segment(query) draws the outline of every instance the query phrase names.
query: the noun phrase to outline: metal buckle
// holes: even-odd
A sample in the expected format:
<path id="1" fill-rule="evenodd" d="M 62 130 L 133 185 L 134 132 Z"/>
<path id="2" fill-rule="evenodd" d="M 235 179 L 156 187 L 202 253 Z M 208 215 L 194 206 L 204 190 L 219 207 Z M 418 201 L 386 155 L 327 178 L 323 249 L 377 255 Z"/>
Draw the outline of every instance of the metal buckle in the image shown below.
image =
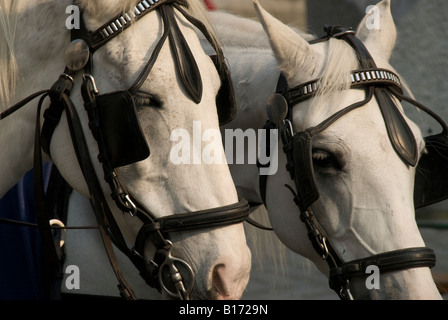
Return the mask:
<path id="1" fill-rule="evenodd" d="M 124 203 L 129 209 L 128 213 L 133 217 L 137 214 L 137 208 L 136 206 L 130 198 L 131 197 L 127 194 L 125 194 L 123 198 L 124 198 Z"/>
<path id="2" fill-rule="evenodd" d="M 66 229 L 64 223 L 58 219 L 50 219 L 49 222 L 50 226 L 57 226 L 57 229 L 61 230 L 61 238 L 59 242 L 59 245 L 61 249 L 64 246 L 66 237 Z"/>
<path id="3" fill-rule="evenodd" d="M 355 33 L 352 29 L 352 27 L 347 28 L 343 28 L 339 26 L 327 25 L 324 26 L 324 31 L 326 32 L 329 37 L 338 38 L 346 34 L 355 34 Z M 343 30 L 337 33 L 333 33 L 333 31 L 337 31 L 335 29 L 341 29 Z"/>
<path id="4" fill-rule="evenodd" d="M 283 119 L 283 123 L 289 130 L 290 136 L 293 137 L 294 135 L 293 127 L 291 121 L 290 123 L 289 119 L 285 119 L 284 121 Z"/>
<path id="5" fill-rule="evenodd" d="M 347 279 L 345 285 L 341 286 L 340 293 L 339 291 L 340 297 L 344 300 L 354 300 L 354 298 L 351 293 L 350 288 L 349 289 L 350 283 Z"/>
<path id="6" fill-rule="evenodd" d="M 83 79 L 84 81 L 89 80 L 90 80 L 90 81 L 92 85 L 92 89 L 95 94 L 98 94 L 99 92 L 97 88 L 95 80 L 93 76 L 89 74 L 83 74 Z"/>
<path id="7" fill-rule="evenodd" d="M 333 38 L 338 38 L 346 34 L 355 34 L 355 32 L 353 30 L 349 29 L 350 30 L 346 30 L 332 35 Z"/>
<path id="8" fill-rule="evenodd" d="M 71 81 L 72 84 L 74 84 L 74 78 L 70 75 L 66 73 L 62 73 L 60 76 L 65 78 Z"/>
<path id="9" fill-rule="evenodd" d="M 327 259 L 329 255 L 329 251 L 326 242 L 326 238 L 324 237 L 323 236 L 320 242 L 319 240 L 319 245 L 323 251 L 322 258 L 324 260 L 326 260 Z"/>
<path id="10" fill-rule="evenodd" d="M 138 252 L 135 248 L 134 246 L 131 250 L 133 254 L 143 260 L 144 260 L 144 259 L 143 255 Z M 152 259 L 151 262 L 153 262 Z"/>

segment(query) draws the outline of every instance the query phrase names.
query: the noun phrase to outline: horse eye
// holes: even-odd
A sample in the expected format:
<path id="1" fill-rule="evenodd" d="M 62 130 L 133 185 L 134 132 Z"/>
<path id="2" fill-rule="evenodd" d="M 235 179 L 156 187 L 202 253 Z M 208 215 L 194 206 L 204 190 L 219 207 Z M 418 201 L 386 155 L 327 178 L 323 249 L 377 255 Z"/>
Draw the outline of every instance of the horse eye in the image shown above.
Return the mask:
<path id="1" fill-rule="evenodd" d="M 134 102 L 135 102 L 137 108 L 146 107 L 160 107 L 161 105 L 160 101 L 153 95 L 150 94 L 142 91 L 140 91 L 135 94 L 134 98 Z"/>
<path id="2" fill-rule="evenodd" d="M 312 156 L 314 168 L 316 172 L 329 173 L 335 173 L 342 170 L 342 166 L 340 162 L 336 156 L 328 151 L 317 149 L 318 150 L 313 150 Z"/>

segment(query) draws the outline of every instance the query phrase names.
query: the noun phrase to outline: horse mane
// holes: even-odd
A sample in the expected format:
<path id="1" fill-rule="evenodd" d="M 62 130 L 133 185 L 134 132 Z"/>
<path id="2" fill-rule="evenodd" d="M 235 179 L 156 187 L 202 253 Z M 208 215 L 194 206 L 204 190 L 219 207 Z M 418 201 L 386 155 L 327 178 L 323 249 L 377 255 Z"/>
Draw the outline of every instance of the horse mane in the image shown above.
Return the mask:
<path id="1" fill-rule="evenodd" d="M 0 71 L 0 106 L 7 105 L 11 102 L 11 95 L 15 90 L 18 74 L 18 65 L 15 57 L 14 46 L 19 17 L 20 8 L 23 2 L 22 0 L 0 0 Z"/>
<path id="2" fill-rule="evenodd" d="M 304 127 L 308 127 L 311 116 L 315 117 L 319 117 L 328 113 L 328 106 L 338 107 L 331 101 L 334 101 L 334 94 L 338 94 L 349 89 L 351 85 L 351 71 L 359 69 L 359 63 L 355 51 L 343 40 L 332 38 L 323 43 L 326 53 L 324 57 L 323 68 L 303 82 L 320 79 L 320 88 L 313 99 L 309 100 L 310 106 L 307 114 L 304 118 L 300 119 L 300 123 L 303 123 Z"/>

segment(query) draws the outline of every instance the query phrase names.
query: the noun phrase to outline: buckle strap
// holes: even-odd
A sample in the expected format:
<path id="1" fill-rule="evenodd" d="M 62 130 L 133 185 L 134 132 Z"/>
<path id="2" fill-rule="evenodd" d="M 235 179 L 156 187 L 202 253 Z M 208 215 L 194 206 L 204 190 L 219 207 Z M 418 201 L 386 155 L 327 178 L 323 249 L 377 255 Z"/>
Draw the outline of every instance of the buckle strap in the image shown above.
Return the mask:
<path id="1" fill-rule="evenodd" d="M 62 114 L 64 110 L 64 106 L 62 100 L 63 95 L 69 96 L 74 82 L 73 78 L 68 68 L 66 68 L 63 74 L 62 73 L 49 91 L 51 102 L 50 106 L 44 111 L 44 118 L 45 120 L 42 126 L 41 136 L 42 142 L 42 148 L 45 153 L 50 156 L 50 145 L 53 133 L 60 121 Z"/>

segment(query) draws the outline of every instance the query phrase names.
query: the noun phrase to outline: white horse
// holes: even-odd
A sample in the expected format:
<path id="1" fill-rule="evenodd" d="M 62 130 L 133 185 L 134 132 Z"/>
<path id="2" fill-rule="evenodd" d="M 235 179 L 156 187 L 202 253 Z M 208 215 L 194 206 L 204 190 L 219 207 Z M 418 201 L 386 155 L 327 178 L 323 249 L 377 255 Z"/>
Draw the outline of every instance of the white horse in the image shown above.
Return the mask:
<path id="1" fill-rule="evenodd" d="M 168 160 L 171 148 L 170 133 L 179 127 L 191 133 L 194 121 L 200 121 L 203 130 L 219 128 L 216 106 L 216 96 L 221 84 L 212 60 L 204 53 L 192 24 L 174 8 L 175 19 L 197 63 L 203 86 L 202 101 L 194 103 L 185 90 L 173 60 L 171 45 L 165 42 L 151 71 L 140 89 L 137 108 L 140 125 L 151 150 L 151 155 L 144 160 L 115 169 L 134 198 L 158 218 L 185 212 L 191 212 L 225 206 L 239 201 L 227 164 L 207 165 L 203 164 L 176 165 Z M 74 11 L 68 10 L 73 4 L 82 11 L 87 30 L 93 31 L 116 15 L 132 11 L 137 1 L 63 1 L 57 0 L 15 1 L 1 0 L 0 5 L 0 111 L 4 111 L 11 105 L 40 90 L 49 89 L 66 67 L 63 51 L 70 42 L 70 31 L 65 27 Z M 239 298 L 248 283 L 251 261 L 242 223 L 229 226 L 173 233 L 170 240 L 174 243 L 172 255 L 189 263 L 195 276 L 191 298 L 226 299 Z M 94 75 L 98 89 L 103 94 L 128 88 L 135 80 L 151 55 L 163 32 L 161 12 L 151 13 L 134 23 L 121 34 L 97 50 L 93 57 Z M 36 102 L 32 102 L 0 121 L 0 137 L 2 173 L 0 181 L 0 198 L 33 166 L 33 145 L 36 116 Z M 142 223 L 139 219 L 123 212 L 116 207 L 110 195 L 109 185 L 103 181 L 103 170 L 97 158 L 98 146 L 88 127 L 88 120 L 80 92 L 81 78 L 76 75 L 71 97 L 81 121 L 95 171 L 101 179 L 101 187 L 120 229 L 128 243 L 134 244 Z M 69 132 L 67 118 L 63 116 L 53 135 L 51 142 L 51 159 L 64 177 L 76 191 L 87 197 L 89 192 L 77 161 Z M 209 26 L 202 1 L 188 1 L 188 12 Z M 147 241 L 144 251 L 145 258 L 148 262 L 154 255 L 154 246 Z M 142 10 L 154 1 L 142 1 L 136 8 Z M 49 102 L 44 101 L 44 109 Z"/>
<path id="2" fill-rule="evenodd" d="M 312 160 L 316 171 L 315 176 L 320 197 L 311 207 L 342 259 L 348 261 L 398 249 L 425 246 L 417 226 L 414 214 L 413 194 L 415 167 L 404 164 L 392 147 L 376 100 L 372 99 L 366 105 L 344 115 L 325 130 L 313 137 L 312 146 Z M 362 90 L 350 89 L 350 71 L 359 69 L 358 60 L 353 49 L 343 40 L 332 38 L 324 42 L 309 44 L 310 36 L 293 30 L 270 15 L 254 0 L 256 10 L 263 27 L 255 22 L 221 13 L 211 15 L 214 24 L 232 68 L 232 74 L 237 94 L 238 112 L 236 119 L 223 128 L 262 128 L 266 120 L 266 101 L 276 90 L 280 72 L 285 75 L 290 88 L 320 78 L 322 89 L 317 96 L 294 106 L 292 117 L 294 131 L 301 131 L 319 124 L 340 110 L 365 98 Z M 310 259 L 325 275 L 329 276 L 329 268 L 325 261 L 317 254 L 308 238 L 307 230 L 300 220 L 300 211 L 294 203 L 292 193 L 285 188 L 285 184 L 294 185 L 285 167 L 287 160 L 279 145 L 278 172 L 268 177 L 266 189 L 266 205 L 272 227 L 279 238 L 288 248 Z M 352 280 L 351 289 L 354 299 L 440 299 L 429 268 L 421 267 L 381 274 L 379 289 L 367 290 L 365 276 Z M 390 10 L 390 1 L 386 0 L 378 4 L 380 29 L 368 28 L 368 14 L 357 28 L 356 35 L 366 46 L 379 67 L 393 70 L 388 61 L 395 45 L 396 31 Z M 257 165 L 229 164 L 239 194 L 250 201 L 260 202 L 259 178 Z M 419 156 L 424 152 L 425 144 L 418 127 L 406 118 L 416 140 Z M 269 42 L 261 36 L 263 28 L 267 33 Z"/>
<path id="3" fill-rule="evenodd" d="M 321 173 L 316 176 L 320 194 L 319 202 L 312 207 L 340 255 L 347 261 L 400 248 L 424 246 L 415 222 L 412 197 L 414 170 L 404 165 L 391 146 L 381 114 L 375 101 L 371 101 L 366 105 L 345 115 L 315 139 L 313 158 Z M 261 129 L 266 121 L 266 102 L 276 88 L 280 73 L 286 74 L 290 87 L 318 77 L 325 77 L 328 84 L 346 82 L 351 70 L 357 68 L 357 60 L 352 49 L 343 41 L 335 39 L 323 43 L 311 45 L 307 42 L 314 37 L 291 29 L 271 16 L 256 4 L 257 11 L 268 36 L 261 25 L 254 21 L 219 12 L 210 14 L 231 67 L 238 105 L 238 114 L 236 119 L 221 129 Z M 278 172 L 267 179 L 267 207 L 272 225 L 276 234 L 287 247 L 313 261 L 326 276 L 329 272 L 328 267 L 310 244 L 306 230 L 299 219 L 300 212 L 293 202 L 291 194 L 283 185 L 293 183 L 285 169 L 286 160 L 283 153 L 279 151 Z M 355 298 L 378 298 L 425 299 L 440 298 L 428 267 L 381 274 L 380 290 L 367 290 L 364 281 L 352 284 L 351 292 Z M 294 107 L 294 127 L 298 130 L 317 124 L 348 105 L 362 99 L 361 92 L 334 86 L 331 91 Z M 381 14 L 382 32 L 367 29 L 365 19 L 359 26 L 357 34 L 366 45 L 380 67 L 392 68 L 387 62 L 393 49 L 395 38 L 395 29 L 387 0 L 378 5 Z M 261 202 L 258 167 L 254 164 L 229 164 L 239 195 L 253 202 Z M 423 140 L 417 126 L 408 121 L 419 144 L 419 153 L 424 150 Z M 337 174 L 335 160 L 345 162 L 346 174 Z M 71 200 L 71 206 L 82 206 L 83 200 Z"/>

